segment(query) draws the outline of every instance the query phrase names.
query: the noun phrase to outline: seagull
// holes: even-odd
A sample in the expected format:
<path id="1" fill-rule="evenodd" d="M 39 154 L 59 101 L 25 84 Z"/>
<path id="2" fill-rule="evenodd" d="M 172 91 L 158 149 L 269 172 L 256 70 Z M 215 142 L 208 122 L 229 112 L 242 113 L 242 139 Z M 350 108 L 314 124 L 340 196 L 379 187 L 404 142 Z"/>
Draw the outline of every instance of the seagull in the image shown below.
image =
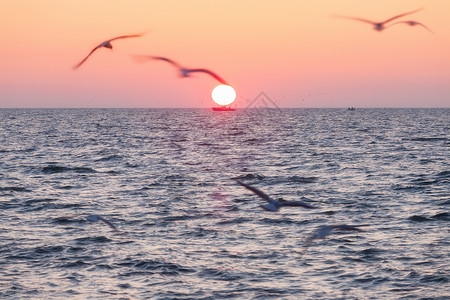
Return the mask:
<path id="1" fill-rule="evenodd" d="M 103 218 L 102 216 L 98 215 L 90 215 L 86 216 L 86 218 L 87 220 L 93 222 L 102 221 L 112 228 L 114 231 L 118 231 L 116 227 L 109 221 Z"/>
<path id="2" fill-rule="evenodd" d="M 412 20 L 408 20 L 410 21 L 399 21 L 391 24 L 389 27 L 394 25 L 397 24 L 403 23 L 408 25 L 413 26 L 417 25 L 421 26 L 427 30 L 431 33 L 433 33 L 433 31 L 423 24 L 419 22 Z"/>
<path id="3" fill-rule="evenodd" d="M 134 57 L 139 60 L 143 59 L 141 58 L 147 59 L 160 60 L 165 61 L 171 64 L 176 68 L 178 69 L 180 77 L 190 77 L 190 73 L 200 72 L 208 74 L 224 85 L 229 85 L 225 80 L 215 73 L 210 70 L 202 68 L 193 69 L 189 69 L 182 66 L 176 62 L 168 58 L 156 56 L 155 56 L 138 55 Z"/>
<path id="4" fill-rule="evenodd" d="M 143 34 L 127 35 L 121 36 L 110 39 L 103 42 L 97 46 L 93 49 L 91 51 L 83 60 L 73 67 L 73 70 L 75 70 L 81 66 L 97 49 L 104 47 L 112 50 L 113 48 L 111 42 L 118 39 L 130 38 L 143 36 L 142 35 L 145 33 L 141 33 Z"/>
<path id="5" fill-rule="evenodd" d="M 343 224 L 339 225 L 322 225 L 317 228 L 312 235 L 311 235 L 306 239 L 311 241 L 315 239 L 323 239 L 327 236 L 331 234 L 333 230 L 354 231 L 362 232 L 363 230 L 360 229 L 354 226 L 347 225 Z"/>
<path id="6" fill-rule="evenodd" d="M 265 210 L 274 212 L 280 210 L 278 209 L 284 206 L 297 207 L 302 207 L 310 209 L 314 209 L 317 208 L 306 203 L 299 201 L 288 201 L 284 200 L 280 197 L 279 200 L 275 200 L 270 197 L 266 194 L 258 189 L 248 185 L 236 179 L 234 179 L 237 183 L 241 185 L 255 193 L 256 195 L 265 200 L 269 203 L 264 205 L 259 205 Z"/>
<path id="7" fill-rule="evenodd" d="M 412 14 L 419 11 L 423 9 L 424 8 L 421 8 L 413 11 L 397 15 L 386 20 L 382 22 L 376 22 L 369 20 L 357 17 L 337 16 L 334 17 L 351 19 L 368 23 L 372 24 L 374 26 L 374 30 L 379 31 L 381 31 L 387 28 L 385 25 L 389 22 L 393 21 L 395 19 L 402 17 L 406 15 Z"/>
<path id="8" fill-rule="evenodd" d="M 315 239 L 323 239 L 332 233 L 333 229 L 334 230 L 353 231 L 362 232 L 364 231 L 354 226 L 352 226 L 344 224 L 339 224 L 341 225 L 322 225 L 317 228 L 311 235 L 307 237 L 304 244 L 304 248 L 302 253 L 302 255 Z"/>

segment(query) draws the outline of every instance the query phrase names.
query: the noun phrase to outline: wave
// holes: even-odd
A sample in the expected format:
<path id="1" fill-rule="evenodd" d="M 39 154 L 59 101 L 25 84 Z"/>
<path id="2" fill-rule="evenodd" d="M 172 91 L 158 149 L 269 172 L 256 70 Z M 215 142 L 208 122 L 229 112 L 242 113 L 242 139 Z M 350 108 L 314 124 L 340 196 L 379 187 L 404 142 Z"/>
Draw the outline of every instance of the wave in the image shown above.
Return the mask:
<path id="1" fill-rule="evenodd" d="M 203 278 L 226 281 L 231 281 L 238 280 L 244 278 L 242 274 L 235 273 L 227 270 L 224 270 L 207 268 L 198 273 L 198 276 L 202 278 Z"/>
<path id="2" fill-rule="evenodd" d="M 417 138 L 411 138 L 408 140 L 413 141 L 419 141 L 423 142 L 432 141 L 447 141 L 447 138 L 445 137 L 421 137 Z"/>
<path id="3" fill-rule="evenodd" d="M 434 215 L 430 217 L 418 215 L 414 215 L 409 217 L 408 220 L 415 222 L 421 222 L 438 221 L 436 220 L 445 221 L 450 221 L 450 213 L 446 212 L 442 212 Z"/>
<path id="4" fill-rule="evenodd" d="M 23 152 L 27 153 L 32 152 L 36 150 L 36 148 L 32 147 L 31 148 L 21 149 L 0 149 L 0 153 L 19 153 Z"/>
<path id="5" fill-rule="evenodd" d="M 180 265 L 175 263 L 169 262 L 164 259 L 156 260 L 126 260 L 123 262 L 118 262 L 115 266 L 122 267 L 127 267 L 131 269 L 122 276 L 128 276 L 135 275 L 136 270 L 140 271 L 144 270 L 145 271 L 152 271 L 149 273 L 159 273 L 163 275 L 170 275 L 174 276 L 179 275 L 186 273 L 194 273 L 195 270 Z"/>
<path id="6" fill-rule="evenodd" d="M 432 274 L 428 274 L 421 277 L 419 281 L 423 283 L 434 283 L 432 282 L 439 283 L 448 283 L 450 280 L 447 273 L 445 273 L 441 271 L 437 271 L 436 273 Z"/>
<path id="7" fill-rule="evenodd" d="M 446 178 L 450 178 L 450 171 L 443 171 L 436 174 L 437 177 Z"/>
<path id="8" fill-rule="evenodd" d="M 248 173 L 248 174 L 235 177 L 232 179 L 257 179 L 262 180 L 266 177 L 265 176 L 258 174 L 254 174 Z"/>
<path id="9" fill-rule="evenodd" d="M 174 222 L 187 220 L 198 219 L 199 217 L 198 215 L 194 214 L 195 215 L 191 215 L 175 216 L 170 216 L 161 218 L 161 222 Z"/>
<path id="10" fill-rule="evenodd" d="M 87 263 L 81 260 L 76 260 L 76 261 L 64 263 L 58 267 L 65 269 L 66 268 L 80 268 L 92 266 L 91 265 L 90 263 Z"/>
<path id="11" fill-rule="evenodd" d="M 30 192 L 32 191 L 24 187 L 10 186 L 6 187 L 0 187 L 0 192 L 4 191 L 11 192 Z"/>
<path id="12" fill-rule="evenodd" d="M 96 237 L 88 237 L 78 238 L 75 240 L 78 245 L 82 245 L 87 246 L 94 244 L 101 243 L 109 243 L 114 241 L 104 236 L 98 236 Z"/>
<path id="13" fill-rule="evenodd" d="M 55 165 L 49 165 L 42 168 L 41 167 L 41 172 L 45 174 L 65 173 L 66 172 L 73 172 L 81 174 L 92 173 L 97 173 L 97 171 L 91 168 L 87 167 L 67 167 Z"/>
<path id="14" fill-rule="evenodd" d="M 24 208 L 20 211 L 25 212 L 47 210 L 51 209 L 52 210 L 63 210 L 68 209 L 79 208 L 83 206 L 83 205 L 76 203 L 62 203 L 42 202 L 43 201 L 37 202 L 33 202 L 38 204 L 36 205 L 26 203 L 28 202 L 28 201 L 21 207 Z M 53 200 L 48 200 L 51 201 Z"/>
<path id="15" fill-rule="evenodd" d="M 241 217 L 233 219 L 225 220 L 223 220 L 216 223 L 219 225 L 233 225 L 245 223 L 251 222 L 253 219 Z"/>
<path id="16" fill-rule="evenodd" d="M 297 183 L 313 183 L 317 182 L 319 178 L 317 177 L 308 177 L 296 176 L 292 176 L 288 178 L 289 180 L 289 181 Z"/>
<path id="17" fill-rule="evenodd" d="M 118 161 L 123 159 L 123 157 L 119 155 L 110 155 L 108 156 L 107 156 L 100 158 L 94 161 L 98 162 L 113 161 Z"/>

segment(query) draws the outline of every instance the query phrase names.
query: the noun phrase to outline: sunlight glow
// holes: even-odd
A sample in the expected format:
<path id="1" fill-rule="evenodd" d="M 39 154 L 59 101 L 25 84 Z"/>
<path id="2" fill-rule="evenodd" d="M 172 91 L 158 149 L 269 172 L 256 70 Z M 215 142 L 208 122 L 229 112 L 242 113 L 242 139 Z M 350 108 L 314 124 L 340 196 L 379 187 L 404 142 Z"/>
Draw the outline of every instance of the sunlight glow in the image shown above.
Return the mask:
<path id="1" fill-rule="evenodd" d="M 226 85 L 220 85 L 216 87 L 215 87 L 213 91 L 212 92 L 212 98 L 217 104 L 222 105 L 228 105 L 232 103 L 235 99 L 236 97 L 236 93 L 234 89 L 230 86 Z"/>

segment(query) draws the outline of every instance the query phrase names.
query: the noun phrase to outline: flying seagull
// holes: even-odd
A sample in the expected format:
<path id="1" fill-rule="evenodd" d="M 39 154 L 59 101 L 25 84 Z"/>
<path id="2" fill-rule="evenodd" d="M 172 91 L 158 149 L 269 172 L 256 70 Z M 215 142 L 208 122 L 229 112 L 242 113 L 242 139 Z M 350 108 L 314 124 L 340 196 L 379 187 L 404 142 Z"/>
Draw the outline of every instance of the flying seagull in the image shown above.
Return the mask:
<path id="1" fill-rule="evenodd" d="M 369 20 L 357 17 L 339 16 L 333 16 L 335 17 L 342 18 L 351 19 L 368 23 L 372 24 L 374 26 L 374 30 L 379 31 L 381 31 L 387 28 L 385 25 L 390 22 L 396 19 L 407 15 L 412 14 L 419 11 L 423 9 L 424 8 L 421 8 L 413 11 L 397 15 L 386 20 L 382 22 L 376 22 Z"/>
<path id="2" fill-rule="evenodd" d="M 180 77 L 190 77 L 190 73 L 200 72 L 208 74 L 224 85 L 229 85 L 225 80 L 218 75 L 212 71 L 207 69 L 201 68 L 193 69 L 189 69 L 182 66 L 176 62 L 168 58 L 156 56 L 136 55 L 137 56 L 133 56 L 138 60 L 147 59 L 157 60 L 161 60 L 169 63 L 178 69 Z"/>
<path id="3" fill-rule="evenodd" d="M 101 216 L 99 215 L 89 215 L 85 218 L 89 221 L 93 222 L 102 221 L 113 229 L 113 230 L 118 231 L 115 225 L 112 224 L 112 223 Z"/>
<path id="4" fill-rule="evenodd" d="M 306 251 L 307 248 L 311 245 L 314 240 L 319 239 L 323 239 L 332 233 L 333 230 L 352 231 L 362 232 L 363 230 L 360 229 L 354 226 L 353 226 L 342 224 L 338 225 L 322 225 L 318 227 L 317 228 L 311 235 L 306 238 L 305 242 L 303 247 L 304 247 L 302 254 Z"/>
<path id="5" fill-rule="evenodd" d="M 427 30 L 431 33 L 433 33 L 433 31 L 429 28 L 423 24 L 419 22 L 411 20 L 407 21 L 399 21 L 391 24 L 389 27 L 394 26 L 392 25 L 403 23 L 411 26 L 415 26 L 417 25 L 421 26 Z"/>
<path id="6" fill-rule="evenodd" d="M 234 179 L 237 183 L 253 192 L 258 196 L 268 202 L 268 204 L 263 205 L 259 205 L 265 210 L 274 212 L 280 210 L 278 209 L 284 206 L 297 207 L 302 207 L 310 209 L 314 209 L 317 208 L 306 203 L 299 201 L 289 201 L 283 200 L 281 197 L 279 200 L 275 200 L 263 192 L 258 189 L 248 185 L 236 179 Z"/>
<path id="7" fill-rule="evenodd" d="M 363 230 L 360 229 L 354 226 L 353 226 L 342 224 L 338 225 L 322 225 L 317 228 L 313 233 L 313 234 L 308 237 L 307 240 L 311 241 L 317 239 L 323 239 L 327 236 L 331 234 L 333 230 L 354 231 L 362 232 Z"/>
<path id="8" fill-rule="evenodd" d="M 85 216 L 87 220 L 93 222 L 102 221 L 113 229 L 113 230 L 118 231 L 118 230 L 115 225 L 101 216 L 100 215 L 92 214 L 93 215 L 89 215 Z M 82 215 L 79 214 L 75 215 L 71 215 L 65 216 L 59 219 L 63 220 L 70 219 L 81 216 Z"/>
<path id="9" fill-rule="evenodd" d="M 91 51 L 83 60 L 73 67 L 73 70 L 75 70 L 81 66 L 97 49 L 104 47 L 104 48 L 113 49 L 111 42 L 115 40 L 127 38 L 139 37 L 143 35 L 144 33 L 141 34 L 129 35 L 127 35 L 121 36 L 110 39 L 103 42 L 97 46 L 93 49 Z"/>

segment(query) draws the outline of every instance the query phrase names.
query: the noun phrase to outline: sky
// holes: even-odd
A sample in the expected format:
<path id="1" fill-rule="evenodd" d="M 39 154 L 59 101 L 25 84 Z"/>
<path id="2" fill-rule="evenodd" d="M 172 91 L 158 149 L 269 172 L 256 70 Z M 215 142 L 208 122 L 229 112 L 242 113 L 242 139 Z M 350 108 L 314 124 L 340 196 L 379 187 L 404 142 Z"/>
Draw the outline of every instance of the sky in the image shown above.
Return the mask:
<path id="1" fill-rule="evenodd" d="M 184 1 L 118 0 L 0 0 L 0 108 L 204 108 L 215 106 L 210 94 L 218 82 L 206 74 L 197 74 L 189 78 L 180 78 L 173 67 L 163 61 L 149 61 L 137 64 L 131 55 L 151 55 L 168 57 L 189 68 L 208 68 L 220 75 L 237 91 L 237 107 L 246 107 L 263 91 L 279 107 L 319 108 L 328 107 L 450 107 L 450 0 L 379 0 L 375 1 L 343 0 L 290 1 L 282 0 L 188 0 Z M 425 9 L 401 19 L 418 21 L 429 27 L 434 34 L 418 26 L 399 24 L 380 32 L 373 30 L 370 24 L 348 19 L 336 18 L 336 15 L 358 17 L 379 21 L 420 8 Z M 146 32 L 142 37 L 113 41 L 113 49 L 99 48 L 76 72 L 71 68 L 84 58 L 92 49 L 105 40 L 122 35 L 135 34 Z"/>

